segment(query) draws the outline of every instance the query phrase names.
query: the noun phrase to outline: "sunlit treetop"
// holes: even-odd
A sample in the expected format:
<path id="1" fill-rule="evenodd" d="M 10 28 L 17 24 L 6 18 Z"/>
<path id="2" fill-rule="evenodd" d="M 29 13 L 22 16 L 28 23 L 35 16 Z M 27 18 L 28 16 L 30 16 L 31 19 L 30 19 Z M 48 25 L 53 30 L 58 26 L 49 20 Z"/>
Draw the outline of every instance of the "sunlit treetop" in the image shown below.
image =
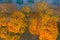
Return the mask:
<path id="1" fill-rule="evenodd" d="M 22 12 L 26 13 L 30 13 L 31 11 L 30 7 L 28 6 L 23 6 L 21 9 Z"/>
<path id="2" fill-rule="evenodd" d="M 49 3 L 43 2 L 39 2 L 34 4 L 34 9 L 38 12 L 40 12 L 51 8 L 51 5 L 47 4 Z"/>

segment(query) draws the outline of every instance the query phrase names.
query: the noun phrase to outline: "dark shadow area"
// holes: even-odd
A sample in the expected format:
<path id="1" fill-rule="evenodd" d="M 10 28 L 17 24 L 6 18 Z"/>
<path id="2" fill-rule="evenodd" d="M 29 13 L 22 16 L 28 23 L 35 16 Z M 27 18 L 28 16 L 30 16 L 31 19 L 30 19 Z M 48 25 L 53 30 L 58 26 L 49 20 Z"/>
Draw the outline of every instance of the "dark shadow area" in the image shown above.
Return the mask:
<path id="1" fill-rule="evenodd" d="M 57 40 L 60 40 L 60 22 L 58 22 L 58 28 L 59 34 L 57 38 Z"/>
<path id="2" fill-rule="evenodd" d="M 57 40 L 60 40 L 60 35 L 58 35 Z"/>
<path id="3" fill-rule="evenodd" d="M 20 40 L 39 40 L 39 37 L 35 35 L 32 35 L 28 32 L 30 31 L 26 31 L 21 37 Z"/>
<path id="4" fill-rule="evenodd" d="M 60 22 L 58 22 L 58 29 L 60 35 Z"/>
<path id="5" fill-rule="evenodd" d="M 3 40 L 1 37 L 0 40 Z"/>

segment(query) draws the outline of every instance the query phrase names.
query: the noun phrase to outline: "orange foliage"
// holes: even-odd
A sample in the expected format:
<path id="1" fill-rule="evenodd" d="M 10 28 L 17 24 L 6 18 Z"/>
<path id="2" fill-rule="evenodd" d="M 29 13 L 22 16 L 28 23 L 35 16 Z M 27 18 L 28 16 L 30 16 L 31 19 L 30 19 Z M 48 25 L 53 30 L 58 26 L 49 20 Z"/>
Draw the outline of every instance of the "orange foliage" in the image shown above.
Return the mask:
<path id="1" fill-rule="evenodd" d="M 26 28 L 25 28 L 27 24 L 25 16 L 22 12 L 17 11 L 15 12 L 11 15 L 11 19 L 12 18 L 8 23 L 8 26 L 9 32 L 18 33 L 22 33 L 20 34 L 24 33 L 24 32 Z"/>
<path id="2" fill-rule="evenodd" d="M 19 29 L 22 27 L 22 22 L 18 22 L 18 20 L 14 19 L 12 19 L 12 20 L 8 22 L 8 28 L 9 32 L 17 33 L 21 32 L 20 33 L 22 32 L 23 33 L 25 32 Z"/>
<path id="3" fill-rule="evenodd" d="M 29 30 L 32 35 L 39 35 L 38 28 L 38 21 L 36 13 L 33 13 L 31 16 L 30 21 Z"/>
<path id="4" fill-rule="evenodd" d="M 0 38 L 6 38 L 8 36 L 4 34 L 0 34 Z"/>
<path id="5" fill-rule="evenodd" d="M 42 24 L 39 29 L 40 35 L 40 40 L 46 39 L 47 40 L 47 39 L 50 40 L 56 40 L 56 39 L 58 35 L 57 21 L 56 23 L 57 20 L 55 21 L 51 21 L 55 19 L 51 19 L 53 16 L 51 18 L 50 16 L 46 14 L 47 15 L 42 16 L 42 23 L 40 24 Z M 54 18 L 56 19 L 58 18 Z"/>
<path id="6" fill-rule="evenodd" d="M 35 19 L 31 19 L 30 22 L 29 30 L 31 34 L 36 35 L 38 35 L 38 31 L 37 26 L 38 28 L 37 24 L 37 20 Z"/>

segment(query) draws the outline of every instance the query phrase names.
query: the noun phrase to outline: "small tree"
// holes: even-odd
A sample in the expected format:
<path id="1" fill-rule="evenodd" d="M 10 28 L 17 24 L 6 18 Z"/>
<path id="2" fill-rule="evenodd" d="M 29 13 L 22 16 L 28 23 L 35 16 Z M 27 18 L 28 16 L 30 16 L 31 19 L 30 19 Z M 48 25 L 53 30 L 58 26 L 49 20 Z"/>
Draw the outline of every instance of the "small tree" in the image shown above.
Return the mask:
<path id="1" fill-rule="evenodd" d="M 21 10 L 28 18 L 30 16 L 31 10 L 29 6 L 23 6 L 21 9 Z"/>

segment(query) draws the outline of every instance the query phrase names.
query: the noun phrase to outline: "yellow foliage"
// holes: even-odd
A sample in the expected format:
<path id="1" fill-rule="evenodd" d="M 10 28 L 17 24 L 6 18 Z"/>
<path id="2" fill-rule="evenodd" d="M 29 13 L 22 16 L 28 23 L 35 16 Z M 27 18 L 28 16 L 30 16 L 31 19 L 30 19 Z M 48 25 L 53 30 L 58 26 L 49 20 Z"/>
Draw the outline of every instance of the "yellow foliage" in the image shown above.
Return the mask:
<path id="1" fill-rule="evenodd" d="M 25 29 L 24 31 L 25 26 L 23 22 L 21 21 L 19 22 L 18 20 L 14 19 L 12 19 L 12 20 L 8 22 L 8 28 L 9 32 L 18 33 L 22 33 L 20 34 L 24 33 Z"/>
<path id="2" fill-rule="evenodd" d="M 31 11 L 31 9 L 27 6 L 23 6 L 21 9 L 22 12 L 26 13 L 30 13 Z"/>
<path id="3" fill-rule="evenodd" d="M 54 10 L 52 9 L 47 9 L 46 12 L 46 14 L 50 15 L 54 14 Z"/>
<path id="4" fill-rule="evenodd" d="M 8 30 L 6 26 L 0 26 L 0 38 L 6 38 L 7 36 L 7 30 Z"/>
<path id="5" fill-rule="evenodd" d="M 20 18 L 25 18 L 25 15 L 21 12 L 17 11 L 13 13 L 12 16 L 12 17 L 17 19 Z"/>
<path id="6" fill-rule="evenodd" d="M 16 33 L 18 33 L 18 32 L 21 33 L 21 34 L 24 33 L 25 30 L 27 25 L 26 19 L 24 13 L 17 11 L 13 13 L 11 17 L 12 17 L 12 19 L 10 23 L 8 23 L 8 27 L 10 25 L 10 26 L 13 26 L 13 28 L 12 29 L 15 30 L 16 29 Z M 15 27 L 15 24 L 14 23 L 19 24 Z M 15 29 L 13 29 L 15 27 Z M 12 31 L 12 30 L 11 30 Z M 15 32 L 15 31 L 14 31 Z"/>
<path id="7" fill-rule="evenodd" d="M 42 24 L 46 24 L 48 20 L 49 21 L 50 20 L 50 16 L 48 15 L 44 15 L 41 17 L 42 19 L 41 18 Z"/>
<path id="8" fill-rule="evenodd" d="M 3 40 L 19 40 L 20 38 L 21 37 L 17 35 L 11 36 L 7 35 L 7 37 Z"/>
<path id="9" fill-rule="evenodd" d="M 51 18 L 53 21 L 57 22 L 59 18 L 58 18 L 57 14 L 56 16 L 52 16 Z"/>
<path id="10" fill-rule="evenodd" d="M 28 18 L 30 15 L 31 10 L 29 6 L 23 6 L 21 9 L 22 12 L 25 13 L 25 14 Z"/>

